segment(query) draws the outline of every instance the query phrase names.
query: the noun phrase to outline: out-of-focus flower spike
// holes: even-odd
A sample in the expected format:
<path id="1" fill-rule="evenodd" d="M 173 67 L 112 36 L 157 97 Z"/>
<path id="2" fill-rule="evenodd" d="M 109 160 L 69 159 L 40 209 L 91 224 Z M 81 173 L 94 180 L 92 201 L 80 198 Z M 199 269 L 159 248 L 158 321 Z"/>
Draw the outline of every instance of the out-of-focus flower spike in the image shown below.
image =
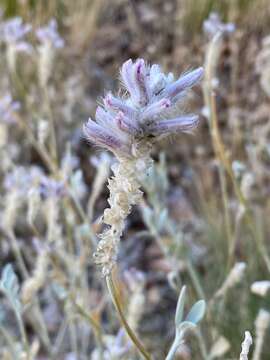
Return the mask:
<path id="1" fill-rule="evenodd" d="M 47 26 L 41 27 L 36 30 L 36 35 L 40 42 L 44 44 L 50 44 L 52 47 L 57 48 L 62 48 L 64 45 L 64 41 L 61 37 L 58 32 L 58 25 L 55 19 L 51 19 Z"/>
<path id="2" fill-rule="evenodd" d="M 16 46 L 16 50 L 19 52 L 23 52 L 29 54 L 31 54 L 33 51 L 33 47 L 28 43 L 24 41 L 20 41 Z"/>
<path id="3" fill-rule="evenodd" d="M 203 75 L 204 71 L 202 67 L 192 71 L 183 76 L 182 76 L 176 81 L 171 84 L 167 87 L 164 95 L 167 97 L 172 98 L 172 99 L 176 97 L 180 93 L 193 86 L 201 80 Z"/>
<path id="4" fill-rule="evenodd" d="M 98 145 L 106 147 L 112 150 L 117 150 L 121 148 L 123 144 L 122 143 L 118 138 L 114 136 L 110 133 L 104 128 L 99 125 L 95 122 L 90 119 L 89 119 L 87 123 L 84 125 L 83 130 L 86 137 L 89 141 Z"/>
<path id="5" fill-rule="evenodd" d="M 120 111 L 124 113 L 125 115 L 126 116 L 131 117 L 131 118 L 135 116 L 135 111 L 128 105 L 122 100 L 119 98 L 114 97 L 110 92 L 104 99 L 104 104 L 106 109 L 111 110 L 118 112 Z"/>
<path id="6" fill-rule="evenodd" d="M 215 12 L 211 12 L 209 16 L 203 23 L 203 29 L 206 34 L 211 38 L 212 38 L 218 33 L 216 32 L 220 32 L 226 35 L 233 33 L 236 29 L 235 24 L 231 23 L 223 23 L 220 18 L 219 14 Z"/>
<path id="7" fill-rule="evenodd" d="M 121 112 L 119 112 L 115 118 L 117 125 L 120 129 L 121 130 L 129 134 L 134 135 L 134 136 L 139 134 L 140 130 L 136 125 L 136 121 L 132 121 Z"/>
<path id="8" fill-rule="evenodd" d="M 156 121 L 149 127 L 148 131 L 150 134 L 158 136 L 159 135 L 163 135 L 170 134 L 180 132 L 189 132 L 195 128 L 198 125 L 199 121 L 199 117 L 196 115 L 187 115 L 173 119 Z"/>
<path id="9" fill-rule="evenodd" d="M 146 119 L 150 119 L 158 115 L 162 112 L 167 109 L 171 106 L 171 101 L 168 99 L 164 98 L 146 107 L 142 113 L 141 118 L 142 121 L 145 121 Z"/>
<path id="10" fill-rule="evenodd" d="M 151 76 L 147 73 L 147 69 L 145 63 L 143 59 L 138 59 L 135 64 L 134 66 L 135 80 L 137 84 L 139 91 L 140 96 L 139 103 L 142 106 L 146 106 L 149 101 L 150 94 L 150 90 L 148 84 L 149 76 Z"/>

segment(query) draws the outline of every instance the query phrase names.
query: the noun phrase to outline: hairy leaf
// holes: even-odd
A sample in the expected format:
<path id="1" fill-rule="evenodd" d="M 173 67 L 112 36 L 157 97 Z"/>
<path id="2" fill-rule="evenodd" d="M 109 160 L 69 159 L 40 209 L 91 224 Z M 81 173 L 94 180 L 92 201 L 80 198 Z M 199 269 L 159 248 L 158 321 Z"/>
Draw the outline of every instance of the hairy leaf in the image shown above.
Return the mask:
<path id="1" fill-rule="evenodd" d="M 205 311 L 206 305 L 204 300 L 200 300 L 193 305 L 186 318 L 186 321 L 193 323 L 195 325 L 203 318 Z"/>

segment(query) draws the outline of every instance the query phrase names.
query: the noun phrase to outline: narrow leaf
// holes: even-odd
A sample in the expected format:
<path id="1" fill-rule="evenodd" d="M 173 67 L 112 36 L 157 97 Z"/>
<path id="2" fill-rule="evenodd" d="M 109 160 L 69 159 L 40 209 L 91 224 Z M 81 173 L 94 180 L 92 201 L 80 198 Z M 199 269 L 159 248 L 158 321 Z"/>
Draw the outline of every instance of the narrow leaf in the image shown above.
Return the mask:
<path id="1" fill-rule="evenodd" d="M 175 326 L 177 327 L 180 325 L 183 318 L 183 314 L 185 302 L 186 286 L 183 286 L 180 293 L 177 304 L 175 316 Z"/>
<path id="2" fill-rule="evenodd" d="M 0 281 L 0 291 L 1 291 L 6 295 L 9 300 L 9 301 L 16 310 L 17 311 L 19 311 L 21 306 L 20 304 L 19 295 L 19 284 L 17 276 L 15 273 L 11 264 L 7 264 L 4 268 L 2 272 L 1 280 Z"/>
<path id="3" fill-rule="evenodd" d="M 168 211 L 166 208 L 162 210 L 159 216 L 157 225 L 158 231 L 161 231 L 163 228 L 168 218 Z"/>

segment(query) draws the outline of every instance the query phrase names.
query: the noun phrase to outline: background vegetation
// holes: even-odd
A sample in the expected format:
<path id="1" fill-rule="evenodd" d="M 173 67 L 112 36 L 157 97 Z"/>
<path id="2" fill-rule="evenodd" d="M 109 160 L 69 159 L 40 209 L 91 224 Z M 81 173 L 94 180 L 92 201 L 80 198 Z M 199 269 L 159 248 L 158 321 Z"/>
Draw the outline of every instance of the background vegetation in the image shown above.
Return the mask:
<path id="1" fill-rule="evenodd" d="M 236 30 L 224 37 L 215 53 L 217 57 L 211 79 L 215 94 L 214 113 L 209 114 L 207 99 L 207 80 L 191 94 L 185 108 L 201 115 L 200 126 L 193 136 L 182 135 L 157 145 L 154 151 L 155 167 L 143 187 L 145 194 L 143 202 L 135 208 L 128 219 L 122 243 L 117 277 L 126 316 L 155 359 L 164 359 L 174 335 L 174 314 L 178 295 L 183 284 L 187 284 L 187 303 L 188 307 L 201 297 L 207 301 L 207 313 L 199 330 L 178 350 L 177 359 L 238 359 L 245 330 L 250 330 L 254 342 L 250 358 L 267 360 L 270 356 L 270 301 L 269 196 L 270 158 L 269 127 L 270 102 L 270 5 L 269 0 L 76 0 L 2 0 L 0 75 L 0 155 L 1 202 L 0 267 L 3 271 L 0 317 L 0 359 L 138 359 L 138 355 L 125 336 L 107 293 L 103 280 L 92 259 L 101 225 L 100 219 L 107 204 L 108 191 L 106 185 L 113 159 L 110 155 L 86 143 L 82 136 L 82 124 L 95 113 L 96 101 L 108 90 L 115 91 L 121 64 L 128 59 L 142 57 L 177 75 L 204 64 L 211 40 L 203 31 L 203 23 L 214 10 L 219 13 L 222 22 L 235 24 Z M 3 38 L 2 27 L 6 20 L 18 16 L 34 27 L 26 36 L 33 49 L 29 52 L 18 52 L 13 69 L 8 52 L 9 45 Z M 46 64 L 41 62 L 40 43 L 35 35 L 36 29 L 47 24 L 53 18 L 57 20 L 59 32 L 65 43 L 63 47 L 56 48 Z M 3 99 L 8 94 L 20 105 L 7 105 Z M 7 109 L 13 120 L 6 121 Z"/>

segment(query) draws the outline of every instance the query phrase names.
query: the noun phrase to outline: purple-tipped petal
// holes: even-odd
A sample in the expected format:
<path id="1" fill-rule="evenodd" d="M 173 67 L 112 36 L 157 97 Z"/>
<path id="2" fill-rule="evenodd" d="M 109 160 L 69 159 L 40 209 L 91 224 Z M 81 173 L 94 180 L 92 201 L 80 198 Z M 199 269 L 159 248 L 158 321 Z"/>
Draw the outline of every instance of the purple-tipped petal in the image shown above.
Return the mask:
<path id="1" fill-rule="evenodd" d="M 164 95 L 172 99 L 178 95 L 182 92 L 192 87 L 201 80 L 203 75 L 204 71 L 202 67 L 190 72 L 185 75 L 181 76 L 178 80 L 167 86 L 166 90 Z"/>
<path id="2" fill-rule="evenodd" d="M 111 94 L 109 93 L 104 99 L 104 104 L 106 109 L 111 110 L 113 110 L 119 112 L 119 111 L 122 112 L 127 116 L 132 118 L 135 114 L 135 111 L 123 101 L 120 99 L 115 97 Z"/>
<path id="3" fill-rule="evenodd" d="M 141 118 L 144 122 L 146 119 L 150 119 L 153 118 L 158 115 L 171 106 L 171 101 L 168 99 L 164 98 L 146 107 L 142 113 Z"/>
<path id="4" fill-rule="evenodd" d="M 135 103 L 138 101 L 139 97 L 139 93 L 137 85 L 134 78 L 134 74 L 133 69 L 134 65 L 131 59 L 129 59 L 123 64 L 120 72 L 123 82 L 130 95 L 132 99 Z"/>
<path id="5" fill-rule="evenodd" d="M 113 150 L 116 150 L 121 148 L 123 144 L 122 143 L 118 138 L 112 135 L 109 131 L 90 119 L 89 119 L 87 123 L 84 125 L 83 130 L 86 137 L 89 141 L 95 144 L 106 147 Z"/>
<path id="6" fill-rule="evenodd" d="M 119 112 L 115 118 L 117 125 L 120 129 L 121 130 L 129 134 L 134 136 L 139 134 L 140 130 L 137 125 L 136 122 L 131 120 L 127 117 L 121 112 Z"/>
<path id="7" fill-rule="evenodd" d="M 165 134 L 167 135 L 179 132 L 189 132 L 197 126 L 199 122 L 199 117 L 195 115 L 187 115 L 173 119 L 156 121 L 149 127 L 148 131 L 150 134 L 158 136 L 159 135 Z"/>
<path id="8" fill-rule="evenodd" d="M 96 122 L 118 139 L 123 142 L 126 142 L 126 132 L 120 125 L 119 127 L 119 122 L 117 119 L 118 114 L 116 116 L 107 111 L 103 108 L 99 106 L 96 111 L 96 115 L 95 116 Z M 125 117 L 124 114 L 123 117 Z"/>
<path id="9" fill-rule="evenodd" d="M 143 59 L 138 59 L 134 65 L 135 79 L 136 82 L 139 90 L 140 98 L 139 102 L 141 106 L 145 106 L 149 101 L 150 92 L 148 84 L 148 80 L 149 74 L 147 73 L 147 69 L 145 65 L 145 63 Z"/>
<path id="10" fill-rule="evenodd" d="M 103 108 L 100 106 L 98 106 L 96 110 L 95 117 L 97 123 L 102 126 L 106 128 L 107 127 L 112 126 L 110 125 L 114 122 L 114 118 L 113 115 L 108 112 Z"/>

